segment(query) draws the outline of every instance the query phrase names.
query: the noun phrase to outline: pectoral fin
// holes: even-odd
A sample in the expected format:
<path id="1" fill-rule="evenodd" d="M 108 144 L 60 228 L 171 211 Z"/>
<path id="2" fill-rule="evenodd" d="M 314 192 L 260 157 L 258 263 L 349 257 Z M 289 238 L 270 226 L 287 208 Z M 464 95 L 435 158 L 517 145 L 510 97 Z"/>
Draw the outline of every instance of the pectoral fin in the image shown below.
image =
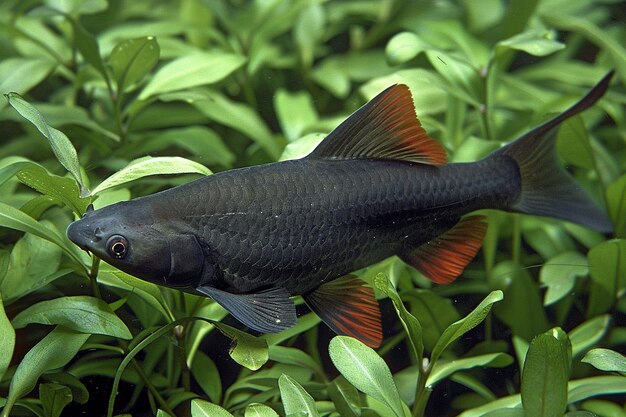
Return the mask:
<path id="1" fill-rule="evenodd" d="M 487 227 L 484 216 L 477 215 L 463 218 L 451 229 L 430 241 L 414 249 L 400 255 L 401 259 L 422 273 L 434 282 L 444 284 L 452 282 L 457 278 L 476 255 L 481 246 Z"/>
<path id="2" fill-rule="evenodd" d="M 315 290 L 303 296 L 306 303 L 330 328 L 338 334 L 355 337 L 370 347 L 379 347 L 382 341 L 382 330 L 380 309 L 372 288 L 363 286 L 366 283 L 352 275 L 348 275 L 324 284 Z"/>
<path id="3" fill-rule="evenodd" d="M 252 329 L 264 333 L 275 333 L 292 327 L 297 321 L 295 306 L 289 297 L 289 293 L 283 288 L 274 288 L 257 293 L 239 294 L 235 294 L 207 286 L 195 288 L 200 293 L 209 296 L 223 307 L 240 322 Z"/>

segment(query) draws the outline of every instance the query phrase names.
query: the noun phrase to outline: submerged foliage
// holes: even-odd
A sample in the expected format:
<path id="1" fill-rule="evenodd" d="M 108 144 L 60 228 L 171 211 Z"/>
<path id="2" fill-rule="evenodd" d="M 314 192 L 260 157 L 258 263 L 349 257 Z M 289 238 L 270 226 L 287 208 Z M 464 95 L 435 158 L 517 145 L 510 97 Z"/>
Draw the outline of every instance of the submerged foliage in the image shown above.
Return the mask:
<path id="1" fill-rule="evenodd" d="M 116 1 L 5 0 L 0 5 L 0 91 L 7 97 L 0 105 L 0 392 L 1 415 L 100 415 L 285 416 L 562 416 L 625 416 L 626 360 L 620 353 L 626 344 L 624 292 L 626 288 L 626 58 L 623 2 L 608 0 L 485 0 L 439 1 L 201 0 L 120 2 Z M 488 211 L 489 229 L 480 255 L 456 283 L 437 287 L 394 258 L 359 273 L 376 289 L 384 309 L 385 342 L 377 352 L 348 337 L 333 337 L 314 314 L 304 311 L 295 327 L 281 333 L 255 337 L 235 328 L 223 309 L 210 299 L 184 294 L 136 279 L 85 254 L 65 238 L 65 227 L 92 203 L 97 207 L 143 195 L 221 170 L 303 156 L 349 113 L 391 83 L 407 83 L 414 96 L 416 110 L 427 131 L 443 143 L 452 162 L 475 161 L 539 123 L 550 113 L 562 111 L 613 67 L 617 72 L 609 93 L 599 104 L 562 126 L 558 133 L 559 154 L 577 180 L 607 209 L 616 227 L 614 236 L 605 236 L 565 222 Z"/>

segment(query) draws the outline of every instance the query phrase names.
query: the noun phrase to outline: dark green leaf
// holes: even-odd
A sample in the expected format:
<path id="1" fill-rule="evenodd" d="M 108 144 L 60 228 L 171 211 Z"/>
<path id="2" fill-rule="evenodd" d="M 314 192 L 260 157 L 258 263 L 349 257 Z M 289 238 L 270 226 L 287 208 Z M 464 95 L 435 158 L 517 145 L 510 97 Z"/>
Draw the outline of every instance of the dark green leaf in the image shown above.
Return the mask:
<path id="1" fill-rule="evenodd" d="M 329 348 L 330 358 L 335 366 L 350 383 L 362 392 L 384 403 L 398 417 L 404 417 L 403 405 L 388 367 L 382 358 L 372 349 L 355 339 L 344 336 L 336 336 L 330 341 Z"/>
<path id="2" fill-rule="evenodd" d="M 98 42 L 92 34 L 88 32 L 78 20 L 68 16 L 74 30 L 74 41 L 77 48 L 87 63 L 88 63 L 100 73 L 108 85 L 109 83 L 109 77 L 100 53 Z"/>
<path id="3" fill-rule="evenodd" d="M 559 328 L 555 328 L 533 339 L 530 345 L 525 361 L 522 375 L 521 392 L 522 403 L 526 414 L 539 417 L 558 417 L 563 414 L 568 401 L 567 394 L 571 363 L 571 344 L 566 334 Z"/>
<path id="4" fill-rule="evenodd" d="M 190 366 L 192 374 L 197 382 L 206 394 L 210 400 L 216 403 L 221 403 L 222 391 L 222 386 L 219 371 L 212 359 L 201 351 L 197 351 L 195 355 L 191 367 Z"/>
<path id="5" fill-rule="evenodd" d="M 117 83 L 118 91 L 120 94 L 124 91 L 125 87 L 140 81 L 153 69 L 158 62 L 159 58 L 160 50 L 157 40 L 154 36 L 148 36 L 123 41 L 116 45 L 113 49 L 110 56 L 110 61 L 112 70 Z"/>
<path id="6" fill-rule="evenodd" d="M 52 383 L 39 384 L 39 397 L 47 417 L 59 417 L 66 405 L 68 405 L 72 400 L 72 391 L 67 387 L 63 385 Z"/>
<path id="7" fill-rule="evenodd" d="M 105 335 L 125 339 L 131 339 L 132 335 L 124 323 L 115 314 L 105 302 L 97 298 L 85 296 L 69 296 L 40 302 L 29 307 L 18 314 L 12 321 L 13 327 L 20 329 L 31 323 L 37 323 L 51 325 L 62 325 L 69 329 L 84 333 Z"/>
<path id="8" fill-rule="evenodd" d="M 88 192 L 83 183 L 76 150 L 65 134 L 58 130 L 49 126 L 39 111 L 16 93 L 10 93 L 6 95 L 10 105 L 14 107 L 16 111 L 35 126 L 47 139 L 56 157 L 59 161 L 72 175 L 80 185 L 81 189 L 80 197 L 85 197 Z"/>
<path id="9" fill-rule="evenodd" d="M 289 416 L 303 411 L 307 417 L 319 417 L 319 414 L 317 410 L 313 399 L 299 383 L 292 378 L 285 374 L 282 374 L 278 380 L 278 383 L 285 414 Z"/>
<path id="10" fill-rule="evenodd" d="M 626 238 L 626 175 L 622 175 L 619 179 L 614 182 L 607 188 L 606 195 L 609 212 L 615 225 L 615 236 L 622 238 Z"/>
<path id="11" fill-rule="evenodd" d="M 328 388 L 328 393 L 335 406 L 336 409 L 342 417 L 357 417 L 361 415 L 361 408 L 362 406 L 360 396 L 355 387 L 346 380 L 343 376 L 339 376 L 331 382 Z"/>

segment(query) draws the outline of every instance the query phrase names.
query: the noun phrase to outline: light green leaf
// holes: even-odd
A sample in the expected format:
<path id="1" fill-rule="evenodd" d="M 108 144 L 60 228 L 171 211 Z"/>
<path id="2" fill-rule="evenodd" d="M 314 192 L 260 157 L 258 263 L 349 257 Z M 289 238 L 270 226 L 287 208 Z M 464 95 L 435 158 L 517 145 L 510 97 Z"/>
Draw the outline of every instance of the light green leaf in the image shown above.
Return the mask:
<path id="1" fill-rule="evenodd" d="M 233 415 L 223 408 L 215 404 L 209 403 L 209 402 L 197 399 L 191 400 L 191 417 L 233 417 Z"/>
<path id="2" fill-rule="evenodd" d="M 589 266 L 593 283 L 590 296 L 587 315 L 591 317 L 608 311 L 626 287 L 626 240 L 614 239 L 602 243 L 592 248 L 588 254 Z"/>
<path id="3" fill-rule="evenodd" d="M 221 323 L 214 323 L 215 326 L 224 334 L 232 340 L 232 344 L 229 352 L 231 357 L 239 364 L 251 370 L 259 370 L 269 359 L 268 345 L 265 339 L 259 337 L 255 337 L 247 333 Z"/>
<path id="4" fill-rule="evenodd" d="M 597 348 L 589 351 L 582 360 L 582 362 L 588 363 L 598 369 L 609 372 L 618 372 L 626 377 L 626 357 L 619 353 L 609 349 L 601 348 Z"/>
<path id="5" fill-rule="evenodd" d="M 53 61 L 36 58 L 20 58 L 13 58 L 3 59 L 0 63 L 0 93 L 6 94 L 13 91 L 19 94 L 24 94 L 37 85 L 54 69 L 55 65 Z M 28 74 L 27 78 L 24 74 Z"/>
<path id="6" fill-rule="evenodd" d="M 572 292 L 577 277 L 588 275 L 589 271 L 586 258 L 578 252 L 570 251 L 558 255 L 548 260 L 541 269 L 540 274 L 540 280 L 543 285 L 548 287 L 544 297 L 544 305 L 550 305 L 560 300 Z"/>
<path id="7" fill-rule="evenodd" d="M 198 350 L 195 354 L 193 361 L 190 367 L 191 372 L 196 381 L 207 395 L 210 400 L 216 403 L 221 403 L 222 389 L 222 385 L 219 371 L 212 359 L 203 352 Z"/>
<path id="8" fill-rule="evenodd" d="M 292 142 L 288 143 L 279 159 L 280 161 L 298 159 L 305 157 L 313 151 L 325 137 L 325 134 L 315 133 L 308 134 Z"/>
<path id="9" fill-rule="evenodd" d="M 180 157 L 145 157 L 130 162 L 126 167 L 110 176 L 93 189 L 92 195 L 96 195 L 104 190 L 124 184 L 147 176 L 159 175 L 187 174 L 192 173 L 204 175 L 208 175 L 212 172 L 202 165 L 193 161 Z"/>
<path id="10" fill-rule="evenodd" d="M 279 89 L 274 96 L 274 106 L 283 132 L 291 143 L 302 136 L 306 128 L 307 128 L 317 121 L 318 117 L 311 96 L 305 91 L 291 93 L 283 89 Z"/>
<path id="11" fill-rule="evenodd" d="M 270 407 L 263 404 L 256 403 L 252 403 L 246 407 L 244 417 L 279 417 L 279 415 Z"/>
<path id="12" fill-rule="evenodd" d="M 426 46 L 423 41 L 411 32 L 400 32 L 392 37 L 386 46 L 385 51 L 388 60 L 391 65 L 397 65 L 402 64 L 416 57 L 420 53 L 425 50 Z"/>
<path id="13" fill-rule="evenodd" d="M 324 29 L 326 18 L 324 9 L 317 0 L 309 1 L 309 5 L 301 12 L 296 21 L 294 26 L 293 33 L 300 52 L 301 61 L 306 68 L 309 68 L 313 62 L 315 55 L 315 47 L 320 38 L 324 33 Z"/>
<path id="14" fill-rule="evenodd" d="M 575 403 L 594 396 L 604 396 L 614 394 L 622 394 L 626 393 L 626 378 L 622 376 L 600 376 L 598 377 L 593 377 L 571 381 L 568 386 L 568 403 Z"/>
<path id="15" fill-rule="evenodd" d="M 160 69 L 154 76 L 140 94 L 139 99 L 144 100 L 151 96 L 155 95 L 189 88 L 202 85 L 211 84 L 220 81 L 228 76 L 244 64 L 246 60 L 243 56 L 228 53 L 218 52 L 205 53 L 203 52 L 183 56 L 169 63 Z"/>
<path id="16" fill-rule="evenodd" d="M 58 130 L 48 125 L 44 118 L 38 110 L 27 102 L 20 96 L 16 93 L 9 93 L 5 95 L 11 106 L 21 115 L 35 126 L 47 139 L 56 157 L 59 161 L 74 177 L 79 184 L 81 191 L 80 196 L 84 197 L 88 195 L 88 191 L 85 187 L 82 178 L 77 154 L 76 150 L 65 134 Z"/>
<path id="17" fill-rule="evenodd" d="M 17 400 L 32 391 L 39 377 L 46 371 L 63 367 L 71 360 L 89 337 L 90 335 L 75 332 L 61 327 L 57 327 L 53 331 L 49 333 L 27 353 L 19 364 L 11 381 L 7 403 L 3 412 L 2 417 L 10 415 L 10 411 Z"/>
<path id="18" fill-rule="evenodd" d="M 554 31 L 538 30 L 531 30 L 526 32 L 520 33 L 512 37 L 498 43 L 497 48 L 505 48 L 523 51 L 531 55 L 538 56 L 545 56 L 565 48 L 564 44 L 556 40 L 555 41 L 556 36 Z"/>
<path id="19" fill-rule="evenodd" d="M 107 0 L 91 0 L 87 1 L 81 0 L 46 0 L 45 3 L 49 6 L 68 14 L 73 15 L 94 14 L 106 10 L 108 6 Z"/>
<path id="20" fill-rule="evenodd" d="M 302 412 L 308 417 L 320 417 L 315 405 L 315 402 L 311 396 L 297 381 L 285 374 L 283 374 L 279 377 L 278 382 L 282 401 L 286 416 L 293 415 Z"/>
<path id="21" fill-rule="evenodd" d="M 375 351 L 356 339 L 344 336 L 336 336 L 331 341 L 329 345 L 330 358 L 335 366 L 348 381 L 355 387 L 366 394 L 386 404 L 397 417 L 404 417 L 403 405 L 389 369 L 384 361 Z"/>
<path id="22" fill-rule="evenodd" d="M 409 342 L 412 348 L 415 361 L 421 361 L 423 356 L 424 347 L 422 331 L 421 325 L 418 319 L 406 310 L 403 303 L 392 284 L 384 273 L 378 273 L 374 280 L 375 286 L 392 300 L 396 312 L 409 339 Z"/>
<path id="23" fill-rule="evenodd" d="M 113 49 L 110 56 L 110 61 L 112 70 L 117 83 L 118 92 L 120 93 L 124 91 L 125 86 L 131 85 L 139 81 L 155 67 L 159 60 L 160 50 L 157 40 L 154 36 L 148 36 L 123 41 L 117 44 Z"/>
<path id="24" fill-rule="evenodd" d="M 571 360 L 571 344 L 566 334 L 559 328 L 555 328 L 534 338 L 531 342 L 524 365 L 521 386 L 521 396 L 523 407 L 527 415 L 539 417 L 559 417 L 563 415 L 567 402 L 567 386 L 570 374 Z"/>
<path id="25" fill-rule="evenodd" d="M 453 342 L 482 322 L 490 311 L 493 304 L 503 299 L 503 292 L 498 290 L 492 292 L 471 312 L 465 317 L 449 326 L 440 337 L 431 354 L 431 363 L 435 363 L 443 351 Z"/>
<path id="26" fill-rule="evenodd" d="M 2 343 L 0 343 L 0 380 L 2 380 L 5 372 L 8 368 L 12 358 L 15 344 L 15 332 L 6 314 L 2 300 L 2 294 L 0 294 L 0 333 L 2 336 Z"/>
<path id="27" fill-rule="evenodd" d="M 69 329 L 84 333 L 105 335 L 130 340 L 132 335 L 124 323 L 111 309 L 104 301 L 93 297 L 85 296 L 67 296 L 37 303 L 20 312 L 12 321 L 14 328 L 18 329 L 32 323 L 37 323 L 51 325 L 62 325 Z"/>
<path id="28" fill-rule="evenodd" d="M 321 367 L 312 357 L 302 350 L 295 348 L 274 345 L 269 347 L 269 359 L 275 362 L 288 365 L 293 365 L 302 368 L 311 370 L 315 374 L 323 378 L 325 375 Z"/>
<path id="29" fill-rule="evenodd" d="M 54 383 L 45 383 L 39 385 L 39 395 L 46 417 L 59 417 L 66 405 L 68 405 L 72 400 L 72 391 L 66 386 Z"/>

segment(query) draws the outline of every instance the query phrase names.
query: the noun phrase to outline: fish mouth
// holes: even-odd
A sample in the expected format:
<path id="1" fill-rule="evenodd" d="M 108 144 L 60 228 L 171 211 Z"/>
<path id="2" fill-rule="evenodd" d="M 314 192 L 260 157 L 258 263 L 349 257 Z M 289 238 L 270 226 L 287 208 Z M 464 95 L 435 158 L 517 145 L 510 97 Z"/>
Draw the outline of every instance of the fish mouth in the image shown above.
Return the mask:
<path id="1" fill-rule="evenodd" d="M 102 239 L 94 233 L 90 233 L 90 227 L 85 227 L 80 220 L 70 223 L 66 231 L 66 234 L 69 240 L 76 244 L 80 248 L 91 254 L 93 244 Z"/>

